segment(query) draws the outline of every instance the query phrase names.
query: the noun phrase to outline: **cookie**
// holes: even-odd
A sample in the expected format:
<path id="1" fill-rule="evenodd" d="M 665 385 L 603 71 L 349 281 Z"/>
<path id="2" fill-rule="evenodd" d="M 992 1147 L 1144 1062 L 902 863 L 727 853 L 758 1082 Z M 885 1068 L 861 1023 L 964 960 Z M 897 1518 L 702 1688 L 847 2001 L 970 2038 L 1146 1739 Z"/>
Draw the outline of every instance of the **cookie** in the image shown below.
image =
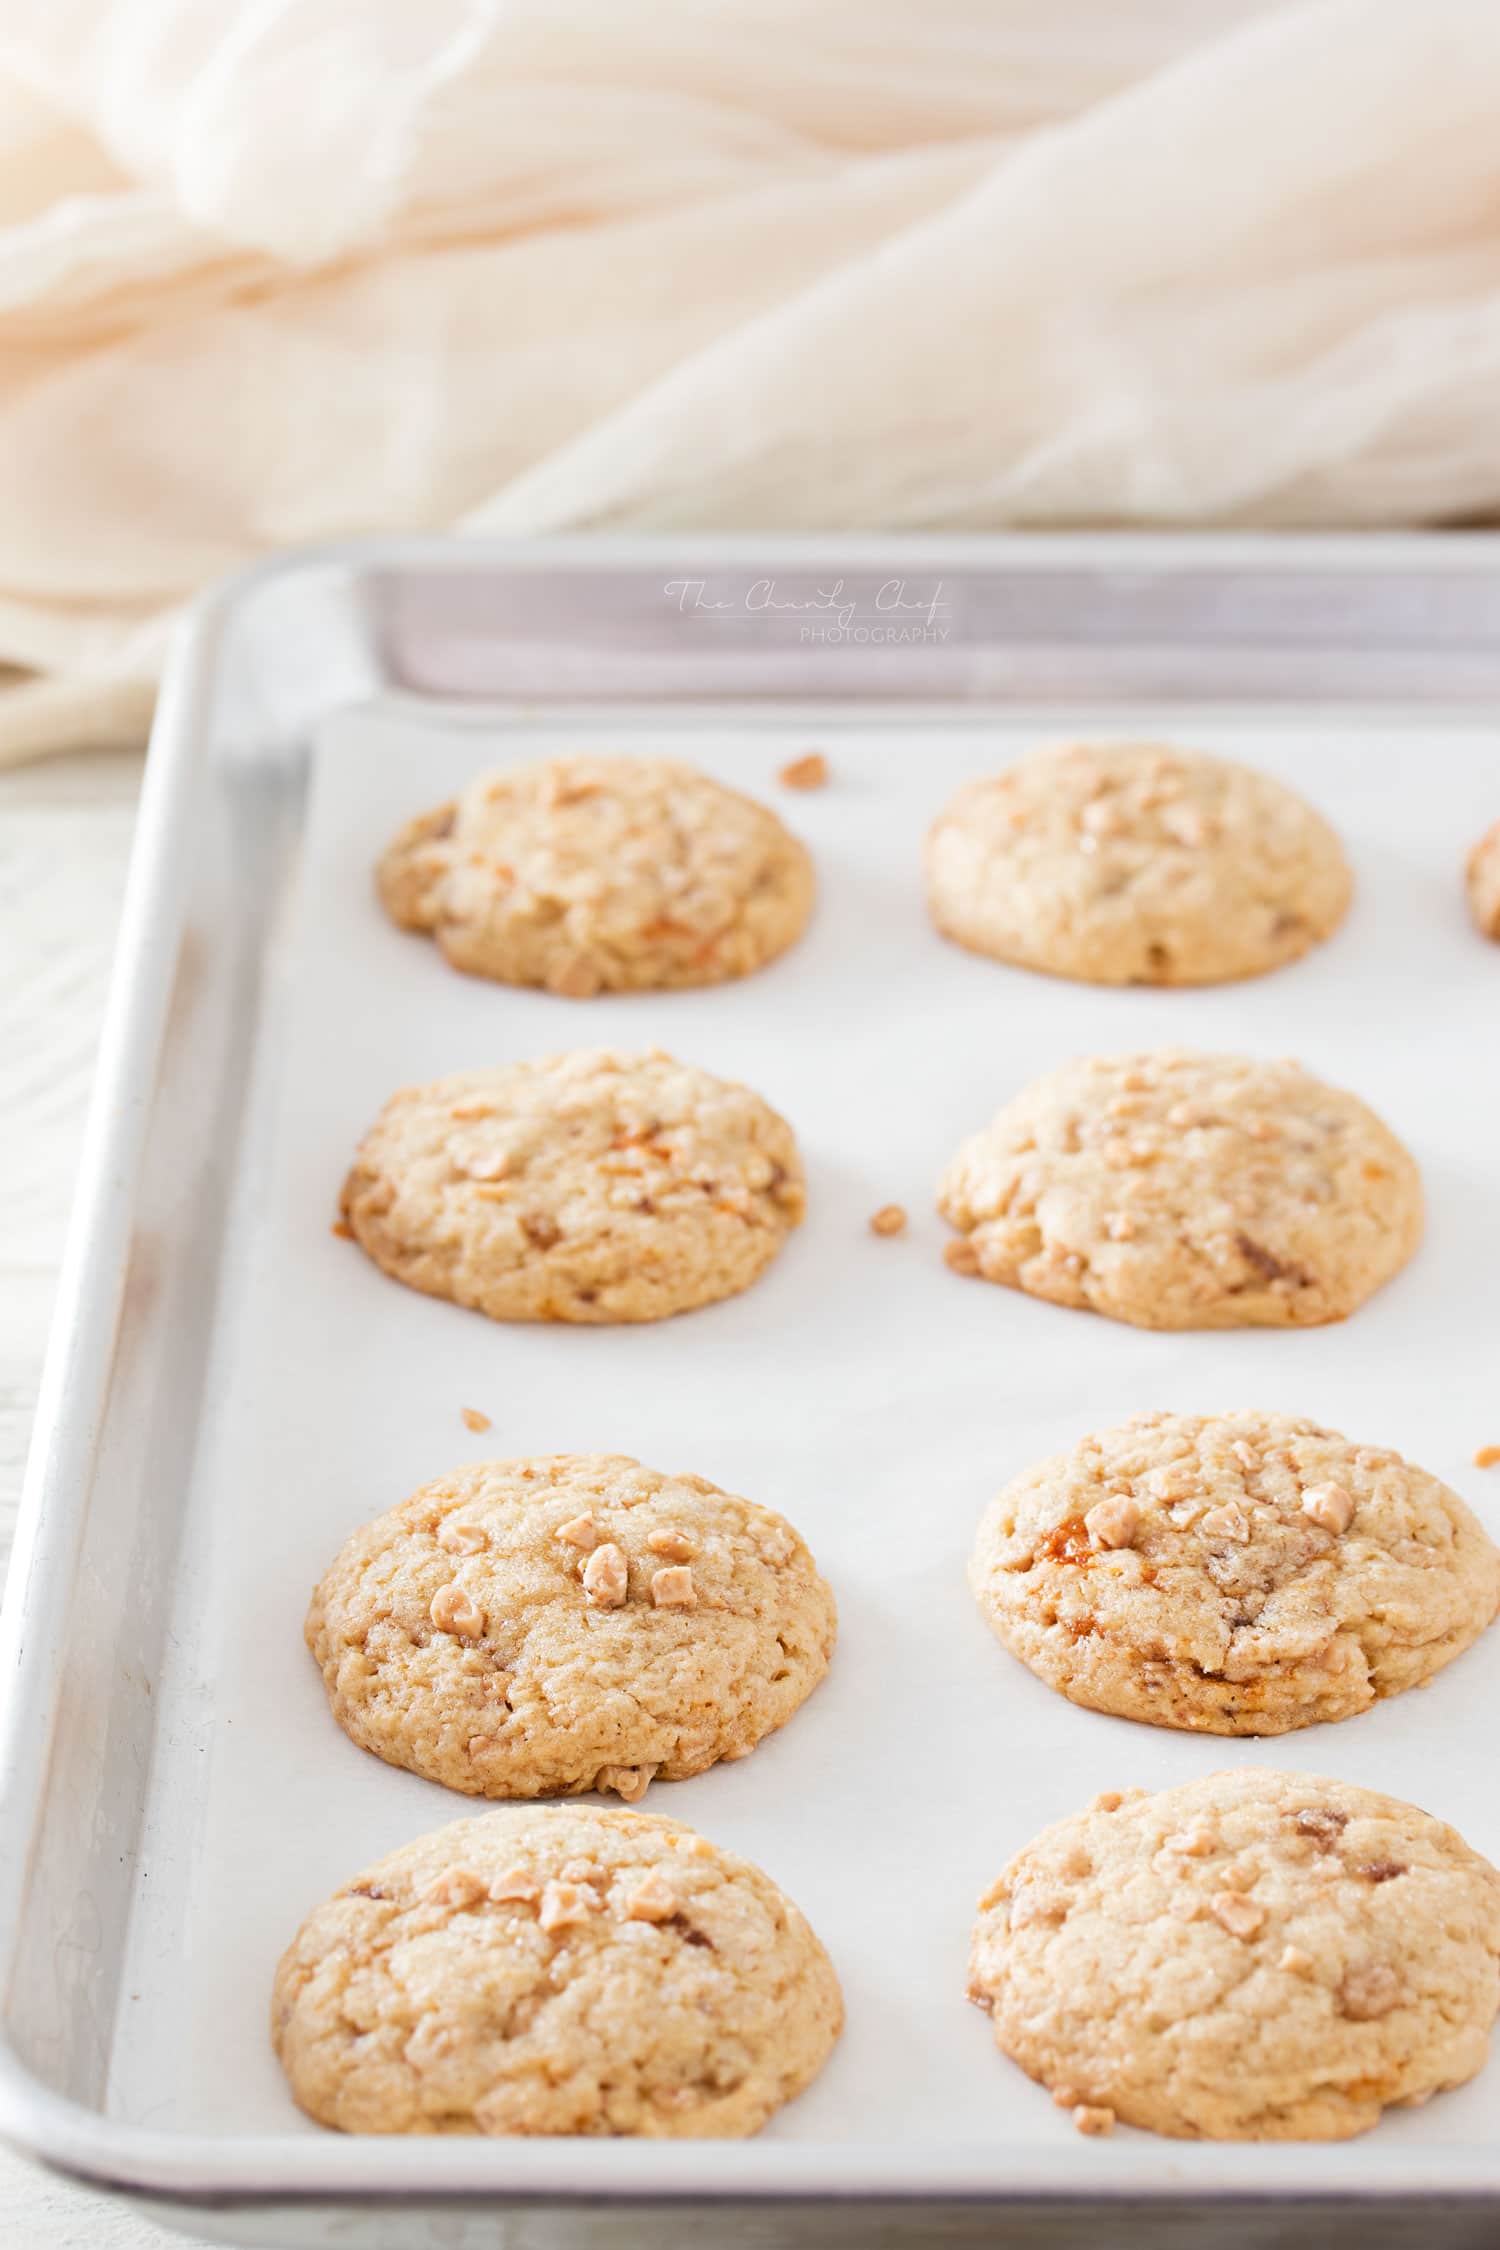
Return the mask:
<path id="1" fill-rule="evenodd" d="M 407 823 L 379 862 L 376 889 L 397 924 L 432 934 L 451 965 L 471 974 L 567 996 L 713 985 L 757 970 L 791 946 L 804 930 L 813 904 L 814 878 L 809 853 L 769 809 L 673 759 L 563 755 L 542 763 L 481 774 L 459 798 Z"/>
<path id="2" fill-rule="evenodd" d="M 1500 942 L 1500 821 L 1496 821 L 1486 832 L 1472 850 L 1467 863 L 1467 890 L 1473 917 L 1482 934 Z"/>
<path id="3" fill-rule="evenodd" d="M 824 1949 L 799 1911 L 761 1870 L 670 1820 L 571 1806 L 509 1809 L 459 1821 L 389 1854 L 312 1912 L 279 1965 L 273 1994 L 273 2040 L 298 2104 L 319 2123 L 348 2132 L 743 2138 L 810 2083 L 835 2045 L 844 2020 L 838 1982 Z"/>
<path id="4" fill-rule="evenodd" d="M 1247 2140 L 1340 2140 L 1368 2130 L 1391 2104 L 1415 2104 L 1469 2079 L 1483 2066 L 1500 1996 L 1500 1875 L 1451 1828 L 1402 1801 L 1315 1775 L 1249 1770 L 1216 1774 L 1157 1794 L 1112 1791 L 1045 1831 L 1014 1859 L 980 1903 L 970 1962 L 970 1997 L 992 2014 L 996 2044 L 1063 2104 L 1177 2137 Z"/>
<path id="5" fill-rule="evenodd" d="M 692 1475 L 664 1475 L 622 1455 L 558 1455 L 478 1464 L 428 1486 L 354 1533 L 316 1589 L 304 1629 L 337 1720 L 355 1743 L 389 1762 L 466 1793 L 509 1799 L 603 1788 L 635 1801 L 654 1777 L 685 1779 L 724 1758 L 739 1759 L 794 1713 L 826 1672 L 835 1636 L 835 1602 L 802 1539 L 782 1517 Z"/>
<path id="6" fill-rule="evenodd" d="M 1157 743 L 1068 744 L 1030 754 L 1001 774 L 963 786 L 930 830 L 925 854 L 929 904 L 937 929 L 971 951 L 1052 974 L 1100 984 L 1195 985 L 1259 975 L 1298 958 L 1336 929 L 1350 903 L 1351 876 L 1336 834 L 1306 802 L 1270 777 L 1208 754 Z"/>
<path id="7" fill-rule="evenodd" d="M 804 1215 L 803 1169 L 790 1127 L 755 1093 L 654 1051 L 633 1055 L 600 1048 L 451 1076 L 394 1094 L 359 1148 L 340 1201 L 347 1228 L 379 1267 L 408 1286 L 504 1320 L 610 1323 L 659 1319 L 736 1294 L 754 1282 Z"/>
<path id="8" fill-rule="evenodd" d="M 1146 1414 L 1083 1441 L 1015 1480 L 992 1503 L 981 1524 L 970 1570 L 971 1589 L 998 1639 L 1050 1686 L 1085 1707 L 1159 1725 L 1229 1735 L 1270 1735 L 1359 1713 L 1381 1698 L 1424 1683 L 1480 1636 L 1500 1610 L 1500 1554 L 1462 1499 L 1435 1478 L 1386 1449 L 1358 1445 L 1307 1420 L 1249 1411 L 1209 1416 Z"/>
<path id="9" fill-rule="evenodd" d="M 1030 1085 L 960 1149 L 941 1180 L 938 1208 L 964 1238 L 947 1252 L 956 1268 L 1055 1302 L 1153 1329 L 1315 1325 L 1345 1318 L 1408 1261 L 1422 1236 L 1423 1203 L 1416 1163 L 1376 1115 L 1352 1095 L 1317 1081 L 1296 1062 L 1167 1051 L 1076 1061 Z"/>

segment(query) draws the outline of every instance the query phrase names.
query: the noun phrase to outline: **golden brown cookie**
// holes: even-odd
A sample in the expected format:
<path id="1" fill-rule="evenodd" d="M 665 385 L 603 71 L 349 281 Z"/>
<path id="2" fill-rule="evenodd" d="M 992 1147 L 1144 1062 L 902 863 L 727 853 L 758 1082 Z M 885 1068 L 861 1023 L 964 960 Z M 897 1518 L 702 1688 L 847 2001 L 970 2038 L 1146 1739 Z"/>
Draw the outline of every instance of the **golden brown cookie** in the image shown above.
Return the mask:
<path id="1" fill-rule="evenodd" d="M 1316 1080 L 1296 1062 L 1167 1051 L 1076 1061 L 1031 1084 L 961 1148 L 941 1180 L 938 1207 L 963 1238 L 948 1254 L 960 1269 L 1067 1306 L 1087 1308 L 1144 1328 L 1170 1329 L 1313 1325 L 1345 1318 L 1407 1262 L 1421 1238 L 1424 1206 L 1415 1162 L 1380 1119 L 1354 1096 Z"/>
<path id="2" fill-rule="evenodd" d="M 1337 928 L 1350 902 L 1351 875 L 1335 833 L 1307 803 L 1268 776 L 1214 756 L 1161 743 L 1068 744 L 1032 753 L 1000 774 L 964 785 L 934 825 L 926 846 L 929 907 L 939 931 L 972 951 L 1054 974 L 1102 984 L 1202 984 L 1257 975 L 1296 959 Z"/>
<path id="3" fill-rule="evenodd" d="M 980 1903 L 970 1962 L 970 1997 L 991 2013 L 997 2045 L 1084 2121 L 1118 2119 L 1168 2135 L 1233 2140 L 1342 2140 L 1371 2128 L 1388 2105 L 1417 2103 L 1469 2079 L 1483 2066 L 1500 1997 L 1500 1875 L 1449 1826 L 1394 1798 L 1317 1776 L 1250 1769 L 1218 1774 L 1158 1793 L 1108 1791 L 1083 1812 L 1050 1826 L 1014 1859 Z"/>
<path id="4" fill-rule="evenodd" d="M 1496 821 L 1482 836 L 1469 855 L 1466 871 L 1468 897 L 1476 925 L 1485 936 L 1500 941 L 1500 821 Z"/>
<path id="5" fill-rule="evenodd" d="M 1500 1553 L 1458 1495 L 1390 1450 L 1356 1444 L 1305 1419 L 1248 1411 L 1207 1416 L 1147 1414 L 1088 1438 L 1009 1484 L 984 1515 L 970 1569 L 971 1588 L 997 1637 L 1052 1688 L 1085 1707 L 1165 1726 L 1223 1734 L 1268 1735 L 1352 1715 L 1428 1679 L 1482 1635 L 1500 1609 Z"/>
<path id="6" fill-rule="evenodd" d="M 428 1486 L 354 1533 L 315 1590 L 305 1629 L 338 1722 L 361 1748 L 457 1790 L 503 1799 L 600 1789 L 638 1800 L 653 1777 L 685 1779 L 724 1758 L 739 1759 L 790 1718 L 826 1672 L 836 1631 L 834 1600 L 802 1540 L 782 1517 L 692 1475 L 665 1476 L 624 1455 L 561 1455 L 477 1464 Z"/>
<path id="7" fill-rule="evenodd" d="M 408 822 L 378 864 L 377 887 L 386 911 L 403 927 L 431 933 L 450 964 L 471 974 L 567 996 L 710 985 L 754 972 L 799 938 L 812 910 L 814 879 L 810 855 L 771 810 L 673 759 L 626 756 L 560 756 L 539 764 L 482 773 L 458 798 Z"/>
<path id="8" fill-rule="evenodd" d="M 342 1212 L 354 1236 L 380 1268 L 411 1287 L 505 1320 L 611 1323 L 656 1320 L 742 1292 L 765 1269 L 804 1213 L 804 1174 L 790 1126 L 750 1089 L 677 1062 L 659 1050 L 636 1055 L 601 1048 L 454 1075 L 394 1095 L 362 1143 L 342 1193 Z"/>
<path id="9" fill-rule="evenodd" d="M 377 1862 L 309 1915 L 276 1972 L 273 2039 L 298 2104 L 319 2123 L 352 2133 L 729 2137 L 749 2136 L 815 2077 L 842 2030 L 842 1997 L 828 1956 L 800 1912 L 761 1870 L 671 1820 L 572 1806 L 498 1810 L 427 1835 Z"/>

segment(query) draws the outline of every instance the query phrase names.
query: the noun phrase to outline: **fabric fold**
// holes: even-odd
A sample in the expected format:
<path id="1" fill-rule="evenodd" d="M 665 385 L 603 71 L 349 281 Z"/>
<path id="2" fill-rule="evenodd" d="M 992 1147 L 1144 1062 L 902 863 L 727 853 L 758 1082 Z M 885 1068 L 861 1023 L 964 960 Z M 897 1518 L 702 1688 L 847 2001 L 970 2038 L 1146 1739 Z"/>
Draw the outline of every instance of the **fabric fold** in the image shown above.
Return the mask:
<path id="1" fill-rule="evenodd" d="M 561 12 L 533 0 L 230 0 L 12 0 L 0 39 L 0 657 L 36 676 L 0 689 L 0 761 L 128 732 L 145 709 L 170 617 L 210 578 L 292 543 L 383 531 L 992 529 L 1021 525 L 1384 525 L 1474 518 L 1500 503 L 1493 407 L 1500 357 L 1500 17 L 1460 0 L 1314 0 L 1270 10 L 1249 0 L 938 0 L 916 12 L 884 0 L 588 0 Z"/>

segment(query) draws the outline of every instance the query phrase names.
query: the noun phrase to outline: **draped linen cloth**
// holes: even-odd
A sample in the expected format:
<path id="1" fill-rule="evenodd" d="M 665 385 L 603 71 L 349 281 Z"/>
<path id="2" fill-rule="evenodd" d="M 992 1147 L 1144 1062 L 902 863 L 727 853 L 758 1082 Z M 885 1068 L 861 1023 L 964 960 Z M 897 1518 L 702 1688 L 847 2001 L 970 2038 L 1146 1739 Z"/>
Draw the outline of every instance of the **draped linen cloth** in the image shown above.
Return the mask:
<path id="1" fill-rule="evenodd" d="M 6 0 L 0 15 L 0 668 L 0 761 L 141 734 L 171 617 L 207 580 L 290 543 L 380 530 L 978 530 L 1033 526 L 1382 526 L 1472 519 L 1500 506 L 1500 7 L 1484 0 L 932 0 L 202 0 Z"/>

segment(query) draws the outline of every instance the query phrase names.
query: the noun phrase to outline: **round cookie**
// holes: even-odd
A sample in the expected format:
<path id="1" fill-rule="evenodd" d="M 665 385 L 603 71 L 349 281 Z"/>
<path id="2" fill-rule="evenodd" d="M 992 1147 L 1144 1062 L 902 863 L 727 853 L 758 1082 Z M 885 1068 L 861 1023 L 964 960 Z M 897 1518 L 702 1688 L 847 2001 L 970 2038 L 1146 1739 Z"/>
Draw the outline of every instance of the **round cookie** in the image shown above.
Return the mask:
<path id="1" fill-rule="evenodd" d="M 394 1279 L 498 1319 L 606 1323 L 655 1320 L 737 1294 L 766 1268 L 805 1210 L 803 1170 L 791 1129 L 757 1094 L 653 1051 L 635 1056 L 601 1048 L 451 1076 L 394 1094 L 360 1146 L 340 1198 L 344 1221 L 367 1254 Z"/>
<path id="2" fill-rule="evenodd" d="M 980 1903 L 970 1962 L 970 1997 L 991 2012 L 997 2044 L 1090 2130 L 1118 2119 L 1170 2136 L 1238 2140 L 1344 2139 L 1369 2129 L 1390 2104 L 1414 2104 L 1470 2078 L 1483 2066 L 1500 1996 L 1500 1875 L 1451 1828 L 1399 1800 L 1319 1776 L 1250 1769 L 1213 1775 L 1158 1794 L 1108 1791 L 1083 1812 L 1049 1827 L 1015 1858 Z"/>
<path id="3" fill-rule="evenodd" d="M 824 1949 L 799 1911 L 759 1869 L 672 1821 L 572 1806 L 498 1811 L 457 1822 L 391 1853 L 312 1912 L 280 1963 L 274 1984 L 273 2040 L 298 2104 L 319 2123 L 349 2132 L 743 2138 L 811 2082 L 835 2044 L 844 2019 L 838 1982 Z"/>
<path id="4" fill-rule="evenodd" d="M 622 1455 L 562 1455 L 477 1464 L 430 1485 L 357 1531 L 316 1588 L 304 1630 L 339 1723 L 359 1747 L 453 1789 L 502 1799 L 603 1789 L 638 1800 L 653 1777 L 684 1779 L 725 1758 L 741 1758 L 792 1715 L 826 1672 L 837 1628 L 834 1601 L 802 1539 L 782 1517 L 691 1475 L 666 1476 Z"/>
<path id="5" fill-rule="evenodd" d="M 815 880 L 809 854 L 771 810 L 673 759 L 563 755 L 540 764 L 482 773 L 458 798 L 408 822 L 378 863 L 376 888 L 389 915 L 403 927 L 432 933 L 450 964 L 465 972 L 566 996 L 711 985 L 750 973 L 779 955 L 801 935 L 811 912 Z"/>
<path id="6" fill-rule="evenodd" d="M 1309 1421 L 1251 1411 L 1199 1417 L 1149 1413 L 1085 1440 L 1014 1480 L 982 1518 L 969 1583 L 996 1637 L 1049 1686 L 1088 1708 L 1160 1725 L 1228 1735 L 1269 1735 L 1357 1714 L 1379 1699 L 1422 1684 L 1479 1637 L 1500 1610 L 1500 1553 L 1458 1495 L 1390 1450 L 1359 1446 Z"/>
<path id="7" fill-rule="evenodd" d="M 1077 1061 L 1031 1084 L 960 1149 L 941 1180 L 937 1207 L 965 1239 L 947 1248 L 950 1266 L 1055 1302 L 1154 1329 L 1316 1325 L 1346 1317 L 1408 1261 L 1420 1239 L 1424 1219 L 1420 1179 L 1411 1155 L 1360 1100 L 1315 1079 L 1295 1062 L 1168 1051 Z"/>
<path id="8" fill-rule="evenodd" d="M 1469 855 L 1466 871 L 1468 896 L 1476 925 L 1485 937 L 1500 941 L 1500 820 L 1486 831 Z"/>
<path id="9" fill-rule="evenodd" d="M 928 833 L 926 867 L 930 913 L 940 932 L 974 952 L 1053 974 L 1101 984 L 1193 985 L 1254 976 L 1295 960 L 1336 929 L 1350 903 L 1351 876 L 1336 834 L 1298 795 L 1261 773 L 1204 753 L 1156 743 L 1068 744 L 1032 753 L 1004 772 L 962 787 Z"/>

